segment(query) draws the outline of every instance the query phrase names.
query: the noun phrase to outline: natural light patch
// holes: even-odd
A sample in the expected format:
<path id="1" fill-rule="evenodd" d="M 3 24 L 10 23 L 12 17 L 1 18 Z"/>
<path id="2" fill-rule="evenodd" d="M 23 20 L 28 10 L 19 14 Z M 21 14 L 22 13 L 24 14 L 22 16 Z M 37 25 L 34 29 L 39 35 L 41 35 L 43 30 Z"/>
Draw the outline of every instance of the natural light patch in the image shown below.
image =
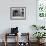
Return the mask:
<path id="1" fill-rule="evenodd" d="M 46 18 L 46 0 L 38 0 L 37 3 L 37 17 L 42 18 L 40 19 Z"/>

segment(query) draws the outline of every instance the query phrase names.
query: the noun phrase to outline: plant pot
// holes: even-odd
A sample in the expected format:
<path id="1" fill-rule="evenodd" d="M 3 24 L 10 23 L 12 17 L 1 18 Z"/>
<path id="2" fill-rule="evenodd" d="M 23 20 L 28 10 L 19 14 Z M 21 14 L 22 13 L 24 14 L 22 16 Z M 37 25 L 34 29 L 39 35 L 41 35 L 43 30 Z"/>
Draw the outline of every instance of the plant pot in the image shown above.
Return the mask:
<path id="1" fill-rule="evenodd" d="M 44 40 L 46 39 L 40 39 L 40 43 L 44 43 Z"/>
<path id="2" fill-rule="evenodd" d="M 41 44 L 42 43 L 43 43 L 45 39 L 38 39 L 37 42 Z"/>
<path id="3" fill-rule="evenodd" d="M 37 43 L 40 43 L 40 39 L 37 39 Z"/>

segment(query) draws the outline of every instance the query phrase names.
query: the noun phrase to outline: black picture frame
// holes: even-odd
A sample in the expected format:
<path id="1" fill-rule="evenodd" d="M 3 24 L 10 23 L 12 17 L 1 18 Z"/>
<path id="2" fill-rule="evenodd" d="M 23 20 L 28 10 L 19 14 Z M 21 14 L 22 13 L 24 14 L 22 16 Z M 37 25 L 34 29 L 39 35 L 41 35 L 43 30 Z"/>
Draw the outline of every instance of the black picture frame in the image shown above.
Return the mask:
<path id="1" fill-rule="evenodd" d="M 10 19 L 13 20 L 25 20 L 26 18 L 26 7 L 10 7 Z"/>

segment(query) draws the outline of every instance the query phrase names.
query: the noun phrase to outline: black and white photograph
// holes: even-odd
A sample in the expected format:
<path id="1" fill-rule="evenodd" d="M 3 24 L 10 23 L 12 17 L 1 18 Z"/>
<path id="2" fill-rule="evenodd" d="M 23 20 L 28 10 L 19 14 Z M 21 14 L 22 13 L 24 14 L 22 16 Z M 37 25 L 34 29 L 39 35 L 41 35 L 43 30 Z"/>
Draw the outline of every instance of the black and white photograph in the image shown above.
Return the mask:
<path id="1" fill-rule="evenodd" d="M 21 19 L 19 20 L 26 19 L 26 8 L 24 7 L 11 7 L 10 10 L 10 19 L 14 20 L 18 20 Z"/>

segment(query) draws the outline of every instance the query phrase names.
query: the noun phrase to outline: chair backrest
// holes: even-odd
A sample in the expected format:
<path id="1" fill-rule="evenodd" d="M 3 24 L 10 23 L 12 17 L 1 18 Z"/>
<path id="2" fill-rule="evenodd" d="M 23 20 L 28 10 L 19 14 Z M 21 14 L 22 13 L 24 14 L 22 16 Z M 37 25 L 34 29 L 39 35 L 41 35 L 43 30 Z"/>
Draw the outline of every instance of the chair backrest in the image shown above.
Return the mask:
<path id="1" fill-rule="evenodd" d="M 21 35 L 19 37 L 19 41 L 22 42 L 29 42 L 29 33 L 21 33 Z"/>

